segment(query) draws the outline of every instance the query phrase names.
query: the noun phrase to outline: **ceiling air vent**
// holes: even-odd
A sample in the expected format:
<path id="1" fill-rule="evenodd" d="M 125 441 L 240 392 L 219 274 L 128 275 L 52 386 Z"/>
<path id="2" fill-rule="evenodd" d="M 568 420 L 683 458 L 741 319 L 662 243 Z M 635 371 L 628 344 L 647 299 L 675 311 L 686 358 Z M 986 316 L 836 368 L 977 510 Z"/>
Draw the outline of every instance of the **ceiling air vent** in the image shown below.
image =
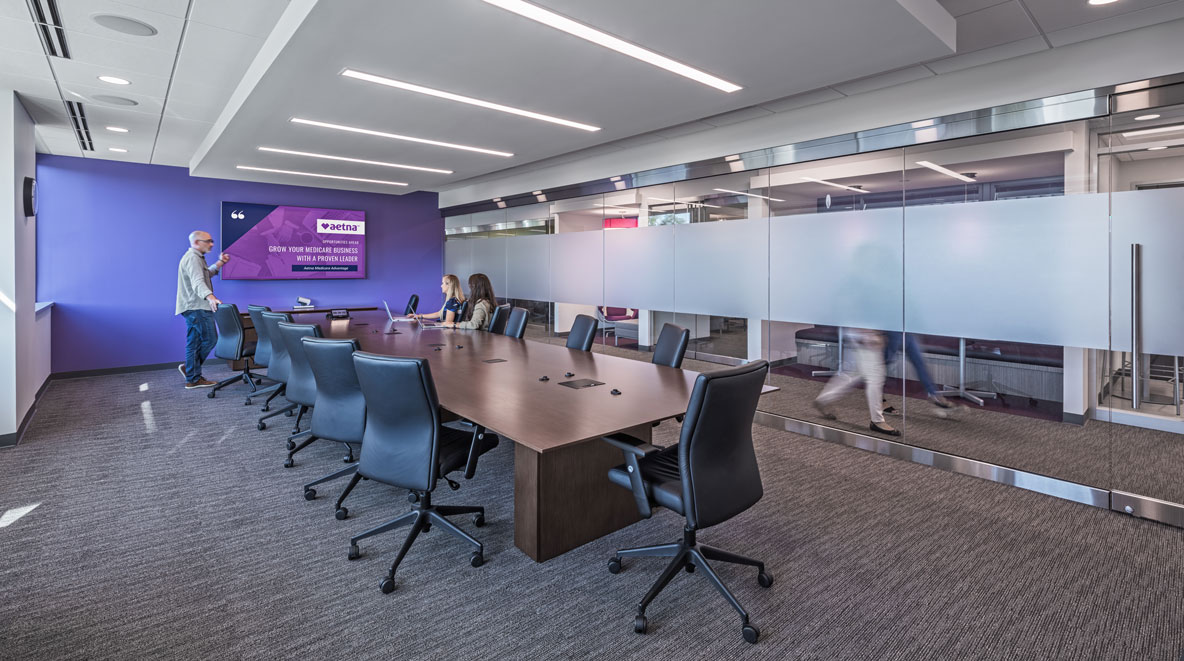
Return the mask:
<path id="1" fill-rule="evenodd" d="M 39 32 L 45 52 L 51 56 L 70 59 L 70 55 L 56 0 L 27 0 L 31 12 Z"/>
<path id="2" fill-rule="evenodd" d="M 66 101 L 66 105 L 80 148 L 84 151 L 94 151 L 94 146 L 84 109 L 81 103 L 73 101 Z"/>

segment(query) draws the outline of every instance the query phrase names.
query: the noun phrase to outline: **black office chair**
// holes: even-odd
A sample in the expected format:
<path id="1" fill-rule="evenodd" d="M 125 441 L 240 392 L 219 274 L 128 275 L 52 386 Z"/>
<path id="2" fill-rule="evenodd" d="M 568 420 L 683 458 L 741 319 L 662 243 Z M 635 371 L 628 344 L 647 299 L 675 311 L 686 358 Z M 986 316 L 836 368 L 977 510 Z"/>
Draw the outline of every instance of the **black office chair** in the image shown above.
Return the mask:
<path id="1" fill-rule="evenodd" d="M 527 320 L 528 312 L 525 308 L 515 307 L 509 313 L 503 335 L 519 339 L 523 337 L 525 330 Z"/>
<path id="2" fill-rule="evenodd" d="M 416 294 L 412 294 L 405 308 L 404 314 L 405 316 L 414 314 L 416 313 L 419 301 L 419 296 Z"/>
<path id="3" fill-rule="evenodd" d="M 272 344 L 271 337 L 263 320 L 262 312 L 270 312 L 269 306 L 248 305 L 248 313 L 252 321 L 257 338 L 255 353 L 253 357 L 253 362 L 256 367 L 268 368 L 272 351 Z M 252 398 L 271 394 L 282 387 L 282 382 L 277 382 L 248 394 L 244 403 L 248 405 L 252 403 Z M 267 380 L 275 380 L 266 375 Z"/>
<path id="4" fill-rule="evenodd" d="M 454 318 L 454 322 L 458 322 L 467 320 L 468 312 L 470 307 L 469 300 L 461 302 Z"/>
<path id="5" fill-rule="evenodd" d="M 381 586 L 383 593 L 393 592 L 395 572 L 417 536 L 431 525 L 437 525 L 475 547 L 470 560 L 474 568 L 483 565 L 483 545 L 444 517 L 463 514 L 474 514 L 473 523 L 478 527 L 484 525 L 484 507 L 433 505 L 430 500 L 438 479 L 463 466 L 475 467 L 477 456 L 494 448 L 495 444 L 480 442 L 475 435 L 441 426 L 438 401 L 428 361 L 424 359 L 404 358 L 358 352 L 353 355 L 356 372 L 366 403 L 366 423 L 358 470 L 358 476 L 413 491 L 418 499 L 412 511 L 352 538 L 348 557 L 352 560 L 360 557 L 358 542 L 367 537 L 408 525 L 411 529 Z"/>
<path id="6" fill-rule="evenodd" d="M 290 360 L 290 368 L 284 396 L 292 403 L 298 406 L 295 425 L 287 441 L 288 457 L 284 465 L 291 468 L 294 464 L 293 455 L 318 438 L 310 429 L 301 431 L 300 424 L 304 414 L 315 405 L 317 394 L 317 384 L 302 343 L 304 337 L 322 337 L 320 327 L 314 324 L 298 324 L 286 322 L 278 322 L 279 335 L 287 349 Z M 295 439 L 305 435 L 309 436 L 298 447 Z"/>
<path id="7" fill-rule="evenodd" d="M 286 386 L 289 376 L 291 363 L 286 344 L 281 338 L 278 324 L 282 322 L 292 323 L 291 314 L 275 312 L 263 312 L 260 314 L 267 334 L 273 339 L 272 346 L 272 354 L 269 360 L 267 376 L 279 383 L 280 387 L 269 395 L 262 409 L 263 413 L 270 411 L 270 402 L 278 396 L 286 393 Z M 273 412 L 269 413 L 259 418 L 256 428 L 261 431 L 267 428 L 265 420 L 283 414 L 290 415 L 299 406 L 295 404 L 289 404 Z"/>
<path id="8" fill-rule="evenodd" d="M 689 341 L 689 330 L 670 323 L 664 323 L 655 346 L 651 363 L 676 368 L 681 368 Z"/>
<path id="9" fill-rule="evenodd" d="M 702 374 L 696 379 L 678 444 L 661 449 L 625 434 L 614 434 L 603 439 L 624 452 L 626 463 L 609 470 L 609 480 L 632 491 L 642 518 L 650 518 L 654 506 L 664 506 L 686 517 L 682 542 L 617 551 L 608 566 L 611 573 L 619 573 L 624 557 L 673 557 L 670 562 L 639 604 L 633 630 L 643 634 L 647 629 L 646 607 L 682 568 L 689 572 L 699 569 L 741 615 L 744 640 L 755 644 L 760 630 L 750 623 L 748 614 L 710 566 L 707 559 L 756 567 L 759 586 L 770 587 L 774 579 L 760 561 L 697 543 L 696 532 L 731 519 L 759 501 L 763 492 L 751 434 L 754 414 L 769 367 L 766 361 L 756 361 L 739 367 Z"/>
<path id="10" fill-rule="evenodd" d="M 358 382 L 353 362 L 353 353 L 361 347 L 356 339 L 328 339 L 304 336 L 301 340 L 306 358 L 316 381 L 316 393 L 311 431 L 314 437 L 344 444 L 350 450 L 345 459 L 349 466 L 304 485 L 304 496 L 306 500 L 316 499 L 315 486 L 353 473 L 354 478 L 338 498 L 335 509 L 336 519 L 341 520 L 348 518 L 348 509 L 341 505 L 359 480 L 351 446 L 362 443 L 365 424 L 365 401 Z"/>
<path id="11" fill-rule="evenodd" d="M 490 333 L 503 334 L 511 311 L 511 306 L 508 304 L 494 306 L 487 329 Z"/>
<path id="12" fill-rule="evenodd" d="M 581 314 L 576 316 L 567 339 L 566 347 L 570 349 L 577 349 L 583 351 L 590 351 L 594 342 L 598 327 L 598 321 L 593 317 Z"/>
<path id="13" fill-rule="evenodd" d="M 218 390 L 226 386 L 239 381 L 247 383 L 253 391 L 257 390 L 256 385 L 258 377 L 250 371 L 250 363 L 247 359 L 255 354 L 256 343 L 245 341 L 245 331 L 237 305 L 222 303 L 218 307 L 214 315 L 219 337 L 214 348 L 214 357 L 229 361 L 243 361 L 243 367 L 241 372 L 214 385 L 208 393 L 208 398 L 214 398 Z"/>

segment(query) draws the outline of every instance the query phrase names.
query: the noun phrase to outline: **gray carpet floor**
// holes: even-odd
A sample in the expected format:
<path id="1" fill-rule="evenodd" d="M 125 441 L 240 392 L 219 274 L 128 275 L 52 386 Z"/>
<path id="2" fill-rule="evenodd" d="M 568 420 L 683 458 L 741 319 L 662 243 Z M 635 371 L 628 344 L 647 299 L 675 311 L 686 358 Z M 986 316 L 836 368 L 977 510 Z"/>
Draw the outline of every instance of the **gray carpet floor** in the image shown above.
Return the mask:
<path id="1" fill-rule="evenodd" d="M 418 540 L 399 571 L 397 591 L 384 596 L 377 587 L 403 538 L 396 532 L 365 541 L 361 560 L 347 561 L 348 537 L 409 509 L 402 493 L 371 483 L 362 483 L 350 498 L 351 519 L 337 522 L 332 515 L 333 485 L 311 503 L 301 498 L 301 483 L 342 466 L 339 446 L 313 444 L 290 470 L 282 468 L 287 417 L 263 433 L 254 429 L 255 407 L 245 407 L 235 387 L 211 402 L 203 392 L 185 392 L 175 370 L 53 381 L 21 445 L 0 451 L 0 512 L 38 506 L 0 530 L 0 658 L 15 659 L 763 658 L 776 659 L 1180 659 L 1184 638 L 1184 531 L 761 427 L 753 427 L 766 496 L 745 514 L 701 534 L 701 541 L 764 559 L 777 581 L 771 589 L 758 588 L 753 572 L 723 564 L 716 567 L 763 630 L 759 645 L 743 643 L 735 614 L 699 574 L 681 574 L 650 608 L 650 634 L 632 633 L 632 609 L 663 567 L 663 560 L 635 560 L 615 577 L 604 566 L 614 548 L 677 540 L 681 520 L 667 511 L 539 565 L 512 546 L 512 446 L 507 442 L 482 460 L 478 477 L 454 492 L 442 487 L 439 503 L 485 505 L 488 522 L 481 530 L 458 521 L 484 541 L 488 563 L 472 569 L 465 546 L 436 529 Z M 666 422 L 655 431 L 659 442 L 674 441 L 678 426 Z"/>

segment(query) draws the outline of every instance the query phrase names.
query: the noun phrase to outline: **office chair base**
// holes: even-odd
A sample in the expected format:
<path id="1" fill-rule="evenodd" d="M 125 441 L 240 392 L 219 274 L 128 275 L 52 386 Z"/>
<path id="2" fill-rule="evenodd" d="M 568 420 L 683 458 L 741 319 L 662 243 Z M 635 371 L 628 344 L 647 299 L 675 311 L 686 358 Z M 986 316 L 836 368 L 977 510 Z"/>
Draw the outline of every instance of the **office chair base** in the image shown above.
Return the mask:
<path id="1" fill-rule="evenodd" d="M 758 569 L 757 583 L 764 589 L 773 586 L 773 575 L 766 571 L 763 563 L 755 559 L 697 543 L 694 529 L 685 529 L 682 542 L 619 550 L 608 562 L 609 573 L 618 574 L 623 568 L 623 558 L 628 557 L 668 557 L 673 558 L 639 604 L 634 622 L 634 631 L 639 634 L 647 631 L 648 621 L 645 615 L 646 608 L 682 569 L 692 574 L 695 569 L 700 569 L 718 591 L 740 615 L 742 622 L 742 636 L 746 642 L 755 643 L 759 638 L 760 630 L 750 623 L 748 613 L 722 581 L 709 564 L 708 559 L 727 563 L 753 566 Z"/>
<path id="2" fill-rule="evenodd" d="M 214 385 L 206 396 L 210 398 L 215 398 L 217 391 L 227 386 L 240 381 L 248 384 L 253 393 L 257 392 L 256 382 L 261 383 L 256 375 L 250 372 L 248 368 L 243 371 L 221 381 Z"/>
<path id="3" fill-rule="evenodd" d="M 475 568 L 484 565 L 483 547 L 482 543 L 459 528 L 445 517 L 463 514 L 474 514 L 473 523 L 479 527 L 484 524 L 484 508 L 473 506 L 435 506 L 431 504 L 431 492 L 423 492 L 419 497 L 420 501 L 413 510 L 372 529 L 351 538 L 348 559 L 355 560 L 361 556 L 360 548 L 357 543 L 362 539 L 398 528 L 410 525 L 411 529 L 406 538 L 388 573 L 379 585 L 382 593 L 391 593 L 395 588 L 394 578 L 397 570 L 418 535 L 432 525 L 438 525 L 453 536 L 457 537 L 475 547 L 470 557 L 470 565 Z"/>
<path id="4" fill-rule="evenodd" d="M 262 430 L 266 429 L 266 424 L 264 421 L 270 418 L 285 414 L 290 416 L 293 410 L 297 408 L 297 404 L 289 404 L 288 406 L 270 413 L 261 417 L 258 421 L 257 429 Z"/>

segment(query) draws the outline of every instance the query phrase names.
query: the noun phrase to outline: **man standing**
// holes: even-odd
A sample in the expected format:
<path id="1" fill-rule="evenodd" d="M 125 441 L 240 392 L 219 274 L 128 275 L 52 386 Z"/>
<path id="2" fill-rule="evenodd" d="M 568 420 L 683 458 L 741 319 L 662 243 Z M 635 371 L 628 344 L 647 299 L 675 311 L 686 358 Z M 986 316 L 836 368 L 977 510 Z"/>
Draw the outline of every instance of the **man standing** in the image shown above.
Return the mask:
<path id="1" fill-rule="evenodd" d="M 190 246 L 179 262 L 176 313 L 184 316 L 187 329 L 186 362 L 178 366 L 185 376 L 187 389 L 214 386 L 215 382 L 202 378 L 202 365 L 217 341 L 213 312 L 221 302 L 213 293 L 211 276 L 219 271 L 231 257 L 224 253 L 213 266 L 207 267 L 205 255 L 212 250 L 214 243 L 210 234 L 203 231 L 194 231 L 189 236 Z"/>

